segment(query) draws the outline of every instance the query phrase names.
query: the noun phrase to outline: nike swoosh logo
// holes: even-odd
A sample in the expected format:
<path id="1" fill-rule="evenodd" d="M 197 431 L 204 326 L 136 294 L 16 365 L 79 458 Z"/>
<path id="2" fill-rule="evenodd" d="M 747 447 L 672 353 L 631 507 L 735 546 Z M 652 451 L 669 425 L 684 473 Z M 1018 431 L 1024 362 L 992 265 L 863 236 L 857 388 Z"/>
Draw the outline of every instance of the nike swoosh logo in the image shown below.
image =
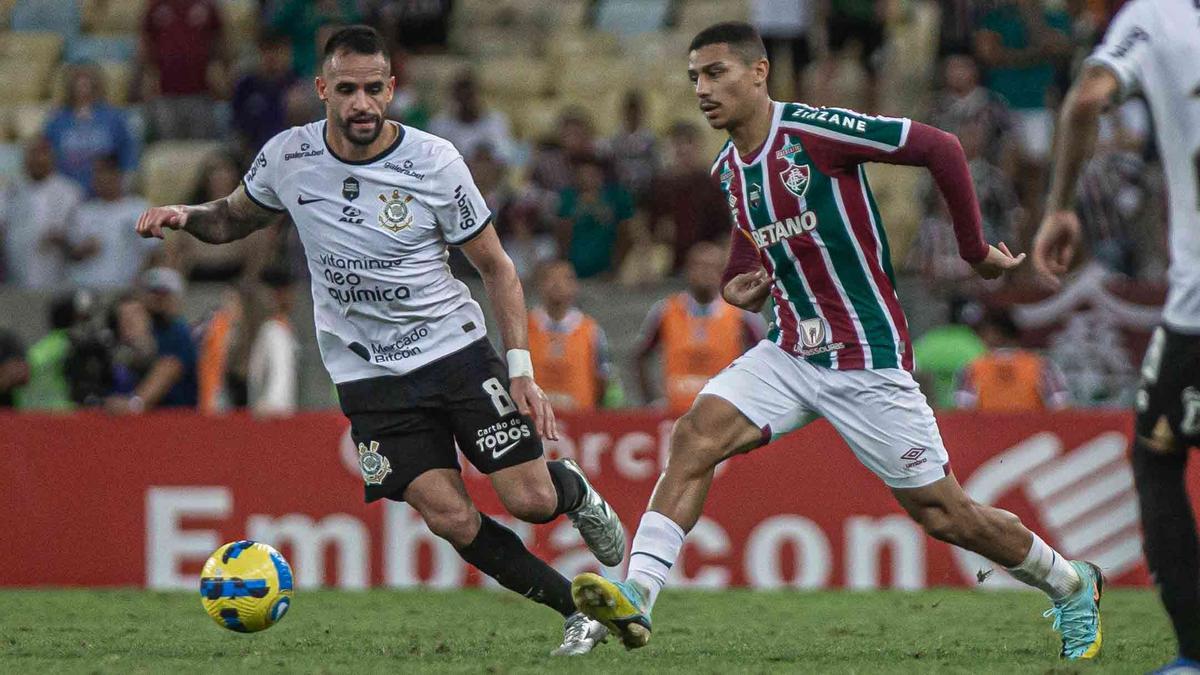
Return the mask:
<path id="1" fill-rule="evenodd" d="M 310 199 L 306 200 L 302 195 L 298 195 L 298 204 L 305 205 L 316 202 L 325 201 L 325 198 L 318 198 Z"/>
<path id="2" fill-rule="evenodd" d="M 498 459 L 518 445 L 520 439 L 516 440 L 518 441 L 514 441 L 508 445 L 502 448 L 497 448 L 493 450 L 492 455 L 492 459 Z"/>

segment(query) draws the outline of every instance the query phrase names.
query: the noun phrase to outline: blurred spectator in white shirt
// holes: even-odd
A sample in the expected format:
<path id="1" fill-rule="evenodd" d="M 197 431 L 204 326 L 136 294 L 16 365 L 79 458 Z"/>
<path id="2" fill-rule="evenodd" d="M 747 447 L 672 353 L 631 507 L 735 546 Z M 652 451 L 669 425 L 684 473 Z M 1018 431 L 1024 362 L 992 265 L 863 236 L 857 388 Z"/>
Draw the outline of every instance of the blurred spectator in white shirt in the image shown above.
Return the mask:
<path id="1" fill-rule="evenodd" d="M 297 359 L 299 347 L 289 317 L 292 306 L 293 286 L 292 279 L 287 272 L 269 268 L 263 275 L 263 282 L 269 288 L 273 312 L 258 329 L 250 353 L 248 371 L 248 387 L 250 407 L 254 414 L 262 416 L 292 415 L 298 407 L 298 366 Z"/>
<path id="2" fill-rule="evenodd" d="M 68 277 L 75 285 L 93 288 L 113 288 L 131 285 L 142 268 L 147 258 L 159 245 L 159 240 L 139 238 L 135 230 L 137 220 L 149 204 L 139 197 L 124 194 L 121 169 L 115 156 L 105 156 L 96 160 L 92 169 L 94 198 L 81 204 L 72 216 L 62 241 L 67 264 Z"/>
<path id="3" fill-rule="evenodd" d="M 507 117 L 500 111 L 487 109 L 480 96 L 477 81 L 472 71 L 463 71 L 452 81 L 450 92 L 451 102 L 448 111 L 441 112 L 430 121 L 429 132 L 448 140 L 465 157 L 472 157 L 481 144 L 490 146 L 495 154 L 507 165 L 514 161 L 514 149 Z"/>
<path id="4" fill-rule="evenodd" d="M 71 214 L 82 200 L 83 191 L 74 181 L 54 171 L 51 146 L 45 138 L 36 138 L 27 145 L 24 156 L 24 176 L 8 185 L 0 199 L 0 231 L 3 237 L 6 282 L 25 288 L 51 288 L 63 284 L 63 260 L 60 248 L 54 243 L 62 234 Z"/>

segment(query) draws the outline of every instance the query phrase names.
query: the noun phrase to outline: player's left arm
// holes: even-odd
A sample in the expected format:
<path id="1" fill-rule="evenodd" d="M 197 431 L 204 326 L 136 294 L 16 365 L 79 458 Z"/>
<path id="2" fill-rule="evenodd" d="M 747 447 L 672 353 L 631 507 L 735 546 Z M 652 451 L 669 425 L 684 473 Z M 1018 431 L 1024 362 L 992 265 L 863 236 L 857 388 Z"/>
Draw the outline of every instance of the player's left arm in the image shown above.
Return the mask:
<path id="1" fill-rule="evenodd" d="M 1060 113 L 1050 189 L 1044 216 L 1034 241 L 1034 266 L 1045 282 L 1053 287 L 1060 285 L 1058 276 L 1066 272 L 1081 240 L 1081 224 L 1074 210 L 1074 197 L 1079 177 L 1088 159 L 1093 154 L 1099 127 L 1099 119 L 1104 110 L 1115 102 L 1121 91 L 1121 83 L 1110 68 L 1093 64 L 1087 67 L 1068 92 Z"/>
<path id="2" fill-rule="evenodd" d="M 823 172 L 833 175 L 852 175 L 861 163 L 872 162 L 926 167 L 947 204 L 953 225 L 960 257 L 971 265 L 980 276 L 986 279 L 993 279 L 1018 266 L 1024 260 L 1025 254 L 1014 256 L 1002 241 L 993 247 L 983 238 L 981 214 L 967 159 L 957 137 L 938 128 L 915 121 L 890 118 L 862 116 L 864 130 L 854 135 L 847 134 L 825 135 L 803 134 L 805 148 Z"/>
<path id="3" fill-rule="evenodd" d="M 507 357 L 510 379 L 510 393 L 520 412 L 533 418 L 539 435 L 550 440 L 558 440 L 558 434 L 553 411 L 547 397 L 534 380 L 531 360 L 528 349 L 528 327 L 525 301 L 522 285 L 514 265 L 502 246 L 494 227 L 486 226 L 461 247 L 468 260 L 479 271 L 500 330 Z"/>

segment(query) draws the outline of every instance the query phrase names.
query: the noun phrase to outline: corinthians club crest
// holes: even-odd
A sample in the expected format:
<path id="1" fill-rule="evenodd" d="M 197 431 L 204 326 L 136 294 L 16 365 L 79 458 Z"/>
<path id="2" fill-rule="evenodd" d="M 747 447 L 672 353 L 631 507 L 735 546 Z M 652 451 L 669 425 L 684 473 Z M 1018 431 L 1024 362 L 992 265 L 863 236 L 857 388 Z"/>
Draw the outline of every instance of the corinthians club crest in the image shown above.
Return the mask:
<path id="1" fill-rule="evenodd" d="M 381 485 L 385 479 L 392 471 L 389 459 L 378 452 L 379 445 L 378 441 L 371 441 L 369 448 L 363 443 L 359 443 L 357 447 L 359 458 L 359 465 L 364 481 L 368 485 Z"/>
<path id="2" fill-rule="evenodd" d="M 393 190 L 389 199 L 381 194 L 379 198 L 384 204 L 378 216 L 380 226 L 394 233 L 406 228 L 412 224 L 413 216 L 407 204 L 414 198 L 410 195 L 402 196 L 398 190 Z"/>
<path id="3" fill-rule="evenodd" d="M 810 170 L 809 165 L 805 164 L 800 165 L 796 164 L 791 164 L 781 171 L 780 175 L 786 188 L 798 198 L 802 198 L 807 191 L 810 181 Z"/>

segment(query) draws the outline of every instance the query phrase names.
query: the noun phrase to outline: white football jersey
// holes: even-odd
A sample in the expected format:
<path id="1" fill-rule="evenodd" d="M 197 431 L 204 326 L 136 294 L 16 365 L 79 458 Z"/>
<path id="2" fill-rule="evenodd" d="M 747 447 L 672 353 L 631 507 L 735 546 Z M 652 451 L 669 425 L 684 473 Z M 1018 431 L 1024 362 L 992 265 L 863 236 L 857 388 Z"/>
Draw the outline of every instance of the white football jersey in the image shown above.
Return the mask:
<path id="1" fill-rule="evenodd" d="M 463 283 L 453 277 L 447 263 L 449 245 L 461 245 L 483 231 L 492 217 L 460 154 L 445 139 L 388 121 L 400 129 L 397 141 L 374 158 L 356 162 L 338 158 L 324 140 L 325 120 L 281 132 L 266 144 L 243 179 L 249 196 L 263 208 L 288 212 L 298 228 L 311 275 L 317 340 L 326 369 L 336 384 L 385 375 L 401 375 L 460 349 L 487 335 L 482 312 Z"/>
<path id="2" fill-rule="evenodd" d="M 1169 291 L 1163 319 L 1168 326 L 1190 333 L 1200 333 L 1200 3 L 1196 0 L 1131 0 L 1119 11 L 1101 43 L 1086 62 L 1109 68 L 1121 82 L 1123 97 L 1141 93 L 1148 102 L 1154 121 L 1157 144 L 1164 163 L 1169 195 L 1169 234 L 1170 248 Z"/>

